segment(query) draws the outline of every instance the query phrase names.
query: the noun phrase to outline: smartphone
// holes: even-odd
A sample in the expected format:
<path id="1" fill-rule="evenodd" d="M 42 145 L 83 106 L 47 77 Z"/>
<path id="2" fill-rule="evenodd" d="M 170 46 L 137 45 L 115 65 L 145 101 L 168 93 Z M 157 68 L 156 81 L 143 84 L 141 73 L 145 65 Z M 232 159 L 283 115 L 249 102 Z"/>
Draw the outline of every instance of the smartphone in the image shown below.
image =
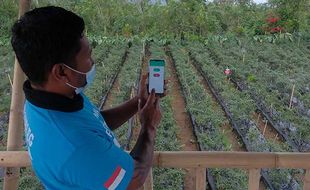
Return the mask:
<path id="1" fill-rule="evenodd" d="M 164 93 L 164 77 L 165 71 L 164 73 L 165 67 L 165 60 L 161 59 L 150 59 L 149 64 L 149 82 L 148 80 L 149 86 L 148 90 L 150 94 L 153 88 L 154 90 L 155 88 L 155 93 L 161 95 L 165 94 Z"/>

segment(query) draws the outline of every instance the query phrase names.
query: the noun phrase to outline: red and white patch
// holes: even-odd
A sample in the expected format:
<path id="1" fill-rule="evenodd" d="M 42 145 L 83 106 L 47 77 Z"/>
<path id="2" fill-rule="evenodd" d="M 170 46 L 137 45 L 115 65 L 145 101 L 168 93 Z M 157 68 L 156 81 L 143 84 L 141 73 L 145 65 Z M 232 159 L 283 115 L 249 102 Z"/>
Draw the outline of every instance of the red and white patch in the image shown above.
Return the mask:
<path id="1" fill-rule="evenodd" d="M 227 75 L 231 75 L 232 73 L 232 71 L 231 70 L 227 68 L 227 69 L 224 70 L 224 74 Z"/>
<path id="2" fill-rule="evenodd" d="M 119 166 L 118 166 L 109 179 L 104 183 L 104 187 L 108 189 L 109 190 L 115 190 L 121 182 L 125 175 L 126 171 L 127 170 L 125 170 Z"/>

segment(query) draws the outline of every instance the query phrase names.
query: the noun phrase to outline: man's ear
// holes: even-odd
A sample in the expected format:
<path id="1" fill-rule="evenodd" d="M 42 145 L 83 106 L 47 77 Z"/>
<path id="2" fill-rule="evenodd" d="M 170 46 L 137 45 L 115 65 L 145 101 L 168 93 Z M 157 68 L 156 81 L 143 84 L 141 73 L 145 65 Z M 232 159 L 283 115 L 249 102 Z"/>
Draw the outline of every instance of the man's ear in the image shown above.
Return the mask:
<path id="1" fill-rule="evenodd" d="M 57 81 L 63 81 L 67 82 L 68 78 L 68 74 L 64 68 L 63 64 L 55 64 L 52 68 L 51 73 L 52 77 Z"/>

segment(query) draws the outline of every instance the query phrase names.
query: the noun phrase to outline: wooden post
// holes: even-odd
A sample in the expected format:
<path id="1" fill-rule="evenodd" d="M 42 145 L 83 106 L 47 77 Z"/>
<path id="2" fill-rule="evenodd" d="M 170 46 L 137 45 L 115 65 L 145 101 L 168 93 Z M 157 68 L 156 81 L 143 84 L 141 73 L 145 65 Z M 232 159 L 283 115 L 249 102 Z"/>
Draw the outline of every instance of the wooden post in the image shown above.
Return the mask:
<path id="1" fill-rule="evenodd" d="M 294 83 L 292 90 L 290 99 L 289 108 L 290 110 L 292 106 L 292 102 L 295 88 L 295 84 Z"/>
<path id="2" fill-rule="evenodd" d="M 261 177 L 260 174 L 260 169 L 250 169 L 249 172 L 249 188 L 247 189 L 252 190 L 259 190 L 259 186 L 260 178 Z"/>
<path id="3" fill-rule="evenodd" d="M 310 169 L 307 169 L 305 174 L 304 181 L 303 180 L 304 185 L 303 190 L 309 190 L 310 188 Z"/>
<path id="4" fill-rule="evenodd" d="M 135 126 L 135 122 L 136 120 L 134 115 L 133 117 L 132 117 L 128 120 L 128 124 L 127 137 L 126 150 L 128 150 L 129 152 L 130 148 L 130 144 L 132 139 L 133 131 L 133 127 Z M 134 86 L 131 88 L 130 99 L 134 97 L 135 95 L 135 88 Z"/>
<path id="5" fill-rule="evenodd" d="M 22 86 L 25 79 L 25 76 L 21 69 L 19 64 L 16 58 L 15 59 L 14 71 L 13 84 L 12 93 L 11 98 L 12 96 L 10 111 L 9 126 L 8 130 L 7 149 L 8 151 L 19 150 L 22 148 L 23 120 L 23 113 L 24 95 L 22 91 Z M 3 190 L 13 190 L 17 189 L 19 176 L 20 175 L 19 168 L 6 168 L 4 179 L 4 183 Z M 31 0 L 19 0 L 19 12 L 18 16 L 19 18 L 26 12 L 30 9 Z"/>
<path id="6" fill-rule="evenodd" d="M 266 127 L 267 127 L 268 119 L 267 121 L 266 119 L 264 128 L 263 133 L 263 137 L 265 135 Z"/>
<path id="7" fill-rule="evenodd" d="M 274 139 L 274 143 L 276 141 L 278 137 L 278 133 L 277 133 Z"/>
<path id="8" fill-rule="evenodd" d="M 13 89 L 13 83 L 11 79 L 9 72 L 7 75 L 8 77 L 9 83 L 10 81 L 11 89 Z"/>
<path id="9" fill-rule="evenodd" d="M 194 169 L 196 170 L 196 178 L 195 182 L 196 190 L 205 190 L 206 188 L 206 168 L 198 168 Z"/>
<path id="10" fill-rule="evenodd" d="M 143 189 L 146 190 L 153 190 L 153 181 L 152 168 L 151 168 L 148 176 L 144 184 Z"/>

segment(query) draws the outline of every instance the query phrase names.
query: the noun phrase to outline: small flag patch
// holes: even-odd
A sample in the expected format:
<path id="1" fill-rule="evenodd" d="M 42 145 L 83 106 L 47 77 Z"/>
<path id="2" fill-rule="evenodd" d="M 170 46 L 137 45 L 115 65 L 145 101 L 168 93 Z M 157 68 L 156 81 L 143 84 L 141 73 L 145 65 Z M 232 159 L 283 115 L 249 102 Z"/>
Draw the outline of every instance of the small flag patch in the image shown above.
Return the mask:
<path id="1" fill-rule="evenodd" d="M 109 179 L 104 183 L 104 187 L 108 189 L 109 190 L 115 190 L 117 187 L 121 182 L 125 175 L 126 171 L 122 168 L 119 166 L 118 166 Z"/>

